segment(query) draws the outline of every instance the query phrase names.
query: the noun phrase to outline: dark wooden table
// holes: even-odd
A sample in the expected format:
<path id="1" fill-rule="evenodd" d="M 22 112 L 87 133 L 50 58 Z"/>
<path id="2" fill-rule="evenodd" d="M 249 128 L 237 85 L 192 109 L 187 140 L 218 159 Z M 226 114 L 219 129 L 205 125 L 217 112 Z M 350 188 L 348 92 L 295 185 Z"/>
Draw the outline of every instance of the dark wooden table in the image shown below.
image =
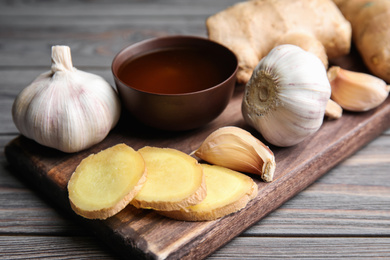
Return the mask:
<path id="1" fill-rule="evenodd" d="M 11 107 L 15 96 L 39 74 L 50 68 L 50 47 L 58 43 L 71 46 L 74 65 L 80 69 L 101 75 L 113 85 L 110 69 L 111 61 L 118 51 L 129 44 L 148 38 L 176 34 L 206 36 L 205 19 L 212 14 L 236 2 L 232 0 L 214 0 L 118 1 L 80 1 L 32 1 L 14 0 L 0 2 L 0 187 L 0 259 L 48 258 L 53 259 L 115 259 L 119 256 L 76 221 L 57 209 L 50 200 L 37 193 L 28 184 L 14 177 L 13 169 L 7 162 L 3 151 L 6 144 L 19 135 L 11 119 Z M 210 256 L 209 259 L 338 258 L 390 258 L 390 129 L 355 154 L 341 163 L 313 184 Z"/>

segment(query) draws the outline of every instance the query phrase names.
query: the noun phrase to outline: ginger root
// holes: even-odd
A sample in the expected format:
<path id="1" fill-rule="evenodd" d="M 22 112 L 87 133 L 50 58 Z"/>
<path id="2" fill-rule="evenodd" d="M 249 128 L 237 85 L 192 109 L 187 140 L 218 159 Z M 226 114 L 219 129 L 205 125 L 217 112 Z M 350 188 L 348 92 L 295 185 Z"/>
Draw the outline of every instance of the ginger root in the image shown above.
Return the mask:
<path id="1" fill-rule="evenodd" d="M 374 75 L 390 83 L 390 5 L 390 1 L 386 0 L 334 0 L 334 1 L 348 21 L 349 20 L 352 26 L 352 37 L 355 44 L 363 59 L 365 64 Z"/>
<path id="2" fill-rule="evenodd" d="M 205 180 L 202 168 L 196 159 L 176 149 L 152 147 L 147 146 L 137 151 L 144 157 L 148 174 L 147 181 L 131 203 L 138 208 L 144 208 L 158 210 L 178 210 L 198 203 L 204 199 L 206 195 L 206 187 Z"/>
<path id="3" fill-rule="evenodd" d="M 145 183 L 147 171 L 146 172 L 145 163 L 141 155 L 130 147 L 124 144 L 119 144 L 95 154 L 93 154 L 82 160 L 72 175 L 68 184 L 68 190 L 70 203 L 73 210 L 78 214 L 86 218 L 93 219 L 105 219 L 114 215 L 127 206 Z"/>
<path id="4" fill-rule="evenodd" d="M 249 201 L 256 197 L 258 191 L 258 187 L 251 177 L 239 172 L 221 166 L 201 164 L 194 158 L 176 149 L 152 147 L 147 146 L 137 151 L 124 144 L 118 144 L 96 154 L 92 154 L 81 161 L 69 180 L 68 187 L 69 198 L 72 209 L 78 214 L 88 219 L 105 219 L 114 215 L 123 209 L 130 203 L 136 207 L 156 210 L 159 214 L 179 220 L 198 221 L 213 220 L 240 210 L 246 206 Z"/>
<path id="5" fill-rule="evenodd" d="M 295 0 L 284 1 L 280 0 L 254 0 L 239 3 L 209 17 L 206 22 L 209 38 L 224 45 L 232 50 L 236 55 L 239 61 L 239 69 L 237 73 L 237 82 L 242 83 L 247 83 L 255 67 L 262 58 L 267 55 L 270 50 L 281 44 L 293 44 L 313 53 L 320 58 L 327 69 L 329 59 L 345 55 L 349 52 L 351 41 L 351 25 L 343 16 L 332 0 L 313 0 L 309 1 Z"/>
<path id="6" fill-rule="evenodd" d="M 161 214 L 168 217 L 179 220 L 192 221 L 202 221 L 213 220 L 238 211 L 245 207 L 249 201 L 253 199 L 258 194 L 258 186 L 250 177 L 239 172 L 235 171 L 219 166 L 205 164 L 201 164 L 206 177 L 207 195 L 205 199 L 196 205 L 181 210 L 158 212 Z"/>

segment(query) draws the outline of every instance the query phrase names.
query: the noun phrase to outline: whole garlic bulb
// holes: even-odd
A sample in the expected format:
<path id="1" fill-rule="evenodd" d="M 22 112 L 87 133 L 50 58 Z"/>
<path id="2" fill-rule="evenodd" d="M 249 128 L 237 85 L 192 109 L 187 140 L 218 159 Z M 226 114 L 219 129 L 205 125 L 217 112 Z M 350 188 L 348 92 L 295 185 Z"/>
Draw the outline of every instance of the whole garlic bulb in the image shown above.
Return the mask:
<path id="1" fill-rule="evenodd" d="M 108 82 L 99 76 L 79 70 L 73 67 L 69 46 L 52 46 L 52 63 L 51 70 L 40 75 L 16 97 L 12 109 L 12 114 L 15 125 L 23 135 L 43 145 L 69 153 L 83 150 L 103 140 L 119 120 L 121 107 L 117 93 Z"/>
<path id="2" fill-rule="evenodd" d="M 290 146 L 297 144 L 318 130 L 322 124 L 326 106 L 331 94 L 331 89 L 325 68 L 320 59 L 296 46 L 287 44 L 275 47 L 270 53 L 259 62 L 246 86 L 242 106 L 242 111 L 245 121 L 259 131 L 266 140 L 272 144 L 283 147 Z"/>

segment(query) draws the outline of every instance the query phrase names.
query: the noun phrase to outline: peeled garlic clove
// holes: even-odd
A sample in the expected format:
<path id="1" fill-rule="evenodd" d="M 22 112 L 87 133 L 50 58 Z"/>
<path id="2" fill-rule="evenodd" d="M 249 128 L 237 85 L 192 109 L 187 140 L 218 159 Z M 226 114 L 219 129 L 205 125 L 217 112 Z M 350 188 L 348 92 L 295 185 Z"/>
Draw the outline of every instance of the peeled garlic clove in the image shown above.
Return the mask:
<path id="1" fill-rule="evenodd" d="M 328 70 L 328 75 L 332 90 L 332 99 L 336 102 L 343 108 L 350 111 L 363 112 L 375 108 L 384 102 L 389 94 L 390 86 L 386 84 L 386 82 L 381 79 L 366 73 L 355 72 L 343 69 L 335 65 Z"/>
<path id="2" fill-rule="evenodd" d="M 15 125 L 23 135 L 43 145 L 67 152 L 76 152 L 87 148 L 103 140 L 118 121 L 120 113 L 120 102 L 116 91 L 100 76 L 78 70 L 73 67 L 69 46 L 52 46 L 52 63 L 51 70 L 39 76 L 16 97 L 12 109 L 12 114 Z"/>
<path id="3" fill-rule="evenodd" d="M 272 151 L 260 141 L 248 132 L 238 127 L 229 126 L 220 128 L 215 131 L 208 136 L 201 145 L 194 153 L 197 157 L 210 163 L 228 168 L 234 170 L 248 173 L 259 174 L 263 180 L 269 182 L 273 180 L 274 173 L 276 165 L 274 155 Z"/>
<path id="4" fill-rule="evenodd" d="M 245 91 L 242 106 L 242 113 L 246 122 L 253 127 L 258 130 L 267 141 L 277 146 L 291 146 L 297 144 L 318 130 L 322 126 L 326 106 L 330 97 L 331 88 L 327 77 L 326 70 L 324 66 L 318 57 L 293 45 L 281 45 L 276 47 L 265 57 L 261 60 L 255 69 L 250 80 L 245 87 Z"/>

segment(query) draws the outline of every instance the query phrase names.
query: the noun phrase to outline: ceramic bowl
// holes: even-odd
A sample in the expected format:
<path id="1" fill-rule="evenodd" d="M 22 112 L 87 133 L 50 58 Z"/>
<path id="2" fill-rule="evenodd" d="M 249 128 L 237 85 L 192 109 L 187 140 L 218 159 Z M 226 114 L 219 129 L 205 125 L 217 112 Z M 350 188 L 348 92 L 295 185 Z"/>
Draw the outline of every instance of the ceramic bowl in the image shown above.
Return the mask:
<path id="1" fill-rule="evenodd" d="M 159 129 L 171 131 L 180 131 L 198 128 L 205 125 L 220 115 L 224 110 L 228 104 L 234 91 L 235 86 L 238 63 L 236 56 L 227 48 L 217 43 L 201 37 L 189 36 L 169 36 L 150 39 L 136 43 L 125 48 L 118 53 L 113 60 L 112 65 L 112 71 L 122 104 L 134 117 L 144 124 Z M 220 80 L 214 84 L 208 86 L 204 86 L 188 92 L 181 93 L 169 91 L 170 85 L 164 81 L 156 82 L 156 86 L 165 85 L 157 91 L 153 90 L 143 89 L 142 84 L 131 82 L 132 77 L 125 79 L 126 77 L 122 70 L 131 62 L 138 58 L 151 53 L 167 50 L 183 49 L 184 48 L 195 50 L 202 56 L 208 57 L 210 65 L 217 67 L 222 76 Z M 146 71 L 141 78 L 141 82 L 150 78 L 157 77 L 149 69 L 153 59 L 143 67 Z M 211 76 L 198 69 L 193 69 L 196 73 L 195 79 Z M 182 86 L 185 90 L 189 81 L 183 80 Z M 168 56 L 161 61 L 168 61 L 175 58 Z M 136 72 L 134 78 L 139 75 Z"/>

